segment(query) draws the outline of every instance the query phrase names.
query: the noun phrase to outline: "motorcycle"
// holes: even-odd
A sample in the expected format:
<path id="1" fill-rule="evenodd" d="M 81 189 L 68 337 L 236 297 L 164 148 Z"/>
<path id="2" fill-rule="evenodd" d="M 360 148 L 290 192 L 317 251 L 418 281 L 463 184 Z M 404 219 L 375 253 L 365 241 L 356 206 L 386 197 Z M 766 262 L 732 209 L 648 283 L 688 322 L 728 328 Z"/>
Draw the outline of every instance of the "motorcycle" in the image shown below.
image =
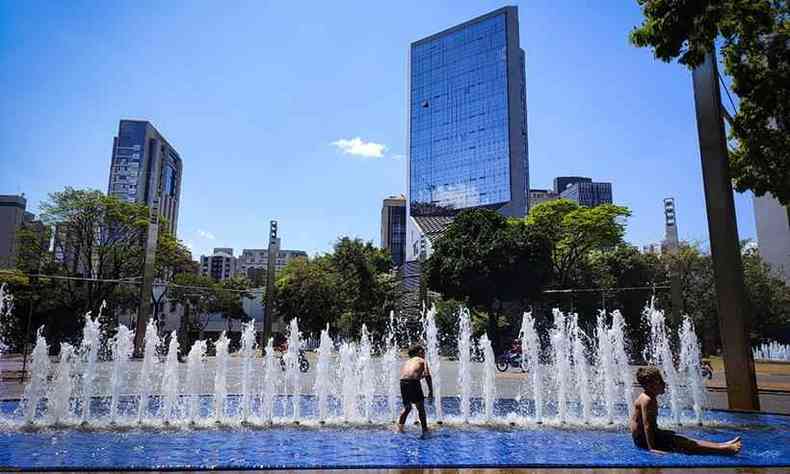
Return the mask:
<path id="1" fill-rule="evenodd" d="M 711 363 L 707 360 L 702 360 L 700 364 L 701 372 L 702 376 L 707 379 L 710 380 L 712 379 L 713 371 Z"/>
<path id="2" fill-rule="evenodd" d="M 304 350 L 300 350 L 298 356 L 298 360 L 299 370 L 304 373 L 308 371 L 310 366 L 309 362 L 306 358 Z M 282 371 L 286 371 L 286 364 L 284 356 L 280 356 L 280 364 Z"/>
<path id="3" fill-rule="evenodd" d="M 523 372 L 527 372 L 522 365 L 522 360 L 520 352 L 516 352 L 512 350 L 500 355 L 496 359 L 496 365 L 497 369 L 501 372 L 505 372 L 511 367 L 520 369 Z"/>

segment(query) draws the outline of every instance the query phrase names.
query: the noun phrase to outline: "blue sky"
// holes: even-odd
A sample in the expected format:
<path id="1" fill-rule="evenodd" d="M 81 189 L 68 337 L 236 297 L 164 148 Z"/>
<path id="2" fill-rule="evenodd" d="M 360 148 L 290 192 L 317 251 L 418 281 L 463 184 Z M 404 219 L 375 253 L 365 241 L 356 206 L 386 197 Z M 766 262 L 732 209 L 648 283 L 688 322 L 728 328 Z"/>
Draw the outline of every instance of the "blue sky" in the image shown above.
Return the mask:
<path id="1" fill-rule="evenodd" d="M 284 248 L 324 252 L 339 235 L 356 236 L 379 243 L 381 200 L 388 195 L 405 192 L 406 62 L 408 43 L 506 4 L 491 1 L 311 2 L 165 2 L 125 1 L 16 2 L 0 2 L 0 194 L 26 193 L 33 211 L 47 194 L 67 186 L 106 190 L 113 137 L 121 118 L 149 119 L 182 155 L 184 167 L 178 237 L 192 246 L 195 257 L 216 247 L 257 248 L 266 246 L 269 219 L 278 219 Z M 613 183 L 615 202 L 631 207 L 627 239 L 636 245 L 659 241 L 663 236 L 662 197 L 675 196 L 681 239 L 708 241 L 690 73 L 679 65 L 656 62 L 649 51 L 629 46 L 626 35 L 641 19 L 636 2 L 548 1 L 515 2 L 519 6 L 521 43 L 527 54 L 527 83 L 531 187 L 549 188 L 555 175 L 579 175 Z M 751 195 L 736 195 L 740 238 L 755 237 Z"/>

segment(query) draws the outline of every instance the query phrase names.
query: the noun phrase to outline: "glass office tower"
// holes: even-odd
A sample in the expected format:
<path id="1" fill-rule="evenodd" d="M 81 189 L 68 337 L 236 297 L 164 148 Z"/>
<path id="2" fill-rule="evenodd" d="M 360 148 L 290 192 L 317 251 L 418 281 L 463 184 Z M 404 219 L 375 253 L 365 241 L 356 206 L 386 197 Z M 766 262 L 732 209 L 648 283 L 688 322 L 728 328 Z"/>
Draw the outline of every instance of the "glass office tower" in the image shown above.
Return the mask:
<path id="1" fill-rule="evenodd" d="M 518 17 L 517 7 L 505 7 L 410 44 L 409 64 L 408 198 L 409 216 L 448 216 L 470 207 L 486 207 L 497 210 L 507 216 L 520 217 L 527 213 L 529 188 L 524 51 L 519 46 Z"/>

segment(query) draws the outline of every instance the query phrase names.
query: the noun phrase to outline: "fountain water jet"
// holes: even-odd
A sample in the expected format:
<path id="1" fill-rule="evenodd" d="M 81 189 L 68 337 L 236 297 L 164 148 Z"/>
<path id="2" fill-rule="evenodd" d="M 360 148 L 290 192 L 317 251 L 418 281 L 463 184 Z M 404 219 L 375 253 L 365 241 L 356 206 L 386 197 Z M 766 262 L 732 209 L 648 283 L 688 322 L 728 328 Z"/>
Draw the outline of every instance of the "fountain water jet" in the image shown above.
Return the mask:
<path id="1" fill-rule="evenodd" d="M 372 417 L 374 405 L 375 381 L 373 370 L 373 363 L 371 357 L 371 348 L 370 339 L 366 325 L 363 324 L 361 332 L 360 344 L 357 359 L 359 366 L 358 370 L 361 378 L 361 391 L 363 399 L 363 412 L 365 421 L 372 422 Z"/>
<path id="2" fill-rule="evenodd" d="M 148 407 L 151 388 L 154 382 L 153 377 L 157 362 L 157 351 L 160 344 L 160 339 L 158 335 L 155 321 L 149 319 L 144 336 L 144 352 L 142 365 L 138 382 L 139 393 L 138 412 L 137 419 L 139 424 L 142 422 Z"/>
<path id="3" fill-rule="evenodd" d="M 566 319 L 565 315 L 558 309 L 553 309 L 554 321 L 554 327 L 551 332 L 550 340 L 551 342 L 554 366 L 554 374 L 556 375 L 557 391 L 557 405 L 559 420 L 561 423 L 565 423 L 567 416 L 567 400 L 568 378 L 570 371 L 570 365 L 568 355 L 568 339 Z"/>
<path id="4" fill-rule="evenodd" d="M 207 344 L 205 340 L 198 340 L 192 346 L 187 357 L 187 381 L 189 393 L 188 410 L 187 410 L 190 423 L 194 424 L 197 420 L 199 416 L 200 404 L 200 393 L 202 386 L 202 380 L 205 367 Z"/>
<path id="5" fill-rule="evenodd" d="M 225 421 L 226 416 L 225 407 L 225 403 L 227 396 L 227 375 L 229 354 L 228 349 L 230 342 L 226 335 L 225 331 L 222 331 L 218 339 L 215 344 L 215 360 L 214 401 L 215 406 L 214 410 L 215 422 L 220 423 Z"/>
<path id="6" fill-rule="evenodd" d="M 178 359 L 179 345 L 175 329 L 171 334 L 168 351 L 164 367 L 164 374 L 162 382 L 163 402 L 163 412 L 161 415 L 165 424 L 169 424 L 173 416 L 174 410 L 177 415 L 178 407 L 178 388 L 179 378 Z"/>
<path id="7" fill-rule="evenodd" d="M 459 368 L 458 377 L 458 383 L 460 395 L 460 411 L 461 417 L 464 422 L 468 422 L 470 415 L 471 385 L 472 384 L 470 363 L 471 345 L 471 320 L 469 311 L 466 307 L 459 310 L 459 328 L 458 351 Z"/>
<path id="8" fill-rule="evenodd" d="M 50 416 L 50 421 L 54 426 L 66 420 L 70 413 L 71 400 L 71 396 L 73 388 L 73 377 L 72 373 L 75 350 L 73 346 L 67 343 L 61 343 L 59 363 L 53 384 L 48 393 L 48 413 Z"/>
<path id="9" fill-rule="evenodd" d="M 696 420 L 698 424 L 702 425 L 702 414 L 705 398 L 704 383 L 701 372 L 701 367 L 699 355 L 700 353 L 697 336 L 695 332 L 693 324 L 688 316 L 684 316 L 680 334 L 680 342 L 681 346 L 680 359 L 680 372 L 686 376 L 686 384 L 690 391 L 693 404 L 692 405 Z"/>
<path id="10" fill-rule="evenodd" d="M 494 402 L 496 395 L 496 367 L 495 356 L 488 336 L 485 333 L 480 340 L 480 345 L 483 352 L 484 359 L 482 388 L 483 408 L 484 421 L 491 421 L 493 417 L 494 406 Z"/>
<path id="11" fill-rule="evenodd" d="M 82 392 L 81 405 L 81 423 L 87 423 L 91 410 L 91 398 L 93 394 L 94 386 L 94 380 L 96 373 L 96 363 L 99 349 L 101 308 L 99 314 L 96 318 L 91 318 L 91 314 L 89 311 L 85 316 L 85 324 L 83 330 L 83 340 L 79 351 L 81 355 L 85 360 L 85 369 L 82 374 L 82 379 L 81 388 Z"/>
<path id="12" fill-rule="evenodd" d="M 318 360 L 316 370 L 316 378 L 314 387 L 318 400 L 318 405 L 319 421 L 322 422 L 326 421 L 328 414 L 329 391 L 330 385 L 329 375 L 331 370 L 331 359 L 334 345 L 329 333 L 329 326 L 327 323 L 327 328 L 321 331 L 318 352 Z"/>
<path id="13" fill-rule="evenodd" d="M 286 354 L 284 356 L 286 371 L 286 387 L 289 393 L 292 403 L 292 417 L 293 421 L 298 421 L 300 417 L 300 403 L 301 387 L 299 362 L 299 358 L 302 348 L 302 341 L 301 334 L 298 328 L 298 320 L 295 318 L 290 321 L 288 338 L 287 343 L 288 345 Z"/>
<path id="14" fill-rule="evenodd" d="M 435 405 L 435 417 L 438 422 L 442 422 L 443 412 L 441 402 L 441 360 L 439 354 L 439 348 L 438 331 L 435 320 L 436 310 L 435 305 L 432 305 L 431 309 L 424 313 L 423 322 L 423 329 L 425 334 L 427 363 L 432 377 L 432 383 L 436 402 Z"/>
<path id="15" fill-rule="evenodd" d="M 46 390 L 46 384 L 50 369 L 49 347 L 43 335 L 43 325 L 37 330 L 36 337 L 36 342 L 31 356 L 32 360 L 30 371 L 30 383 L 26 386 L 24 396 L 26 403 L 24 409 L 25 419 L 27 423 L 32 424 L 35 416 L 39 402 L 44 395 Z"/>
<path id="16" fill-rule="evenodd" d="M 255 336 L 254 321 L 249 321 L 242 326 L 241 343 L 241 380 L 242 384 L 241 391 L 241 404 L 242 422 L 247 423 L 251 415 L 252 408 L 253 388 L 253 366 L 255 355 L 255 342 L 256 338 Z"/>
<path id="17" fill-rule="evenodd" d="M 397 414 L 398 405 L 397 404 L 399 385 L 399 373 L 398 360 L 399 356 L 395 333 L 394 311 L 391 311 L 387 338 L 386 343 L 386 351 L 384 355 L 383 362 L 384 377 L 387 390 L 387 397 L 389 414 L 389 418 L 394 421 L 398 415 Z M 441 408 L 440 402 L 437 406 L 437 419 L 441 420 L 440 415 Z"/>
<path id="18" fill-rule="evenodd" d="M 534 322 L 531 312 L 524 312 L 522 319 L 522 324 L 520 332 L 522 347 L 522 367 L 525 369 L 529 368 L 530 377 L 532 384 L 535 409 L 535 420 L 539 425 L 543 420 L 543 386 L 544 382 L 541 355 L 542 352 L 540 340 L 534 326 Z"/>
<path id="19" fill-rule="evenodd" d="M 273 338 L 270 337 L 264 350 L 263 365 L 263 377 L 261 393 L 261 416 L 262 420 L 269 423 L 273 423 L 274 411 L 274 403 L 279 369 L 276 366 L 275 356 L 273 346 Z"/>
<path id="20" fill-rule="evenodd" d="M 113 358 L 111 381 L 111 393 L 110 416 L 111 423 L 116 422 L 121 393 L 125 383 L 128 370 L 128 363 L 133 351 L 133 343 L 134 333 L 123 325 L 119 325 L 116 334 L 111 341 L 112 354 Z"/>

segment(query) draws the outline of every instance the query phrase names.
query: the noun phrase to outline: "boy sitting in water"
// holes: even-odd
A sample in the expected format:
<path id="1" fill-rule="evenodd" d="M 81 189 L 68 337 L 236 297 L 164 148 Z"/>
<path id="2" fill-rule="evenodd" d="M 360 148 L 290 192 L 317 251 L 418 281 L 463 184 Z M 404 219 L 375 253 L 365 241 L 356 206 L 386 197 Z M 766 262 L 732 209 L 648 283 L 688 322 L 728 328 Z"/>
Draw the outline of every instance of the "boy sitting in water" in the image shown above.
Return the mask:
<path id="1" fill-rule="evenodd" d="M 425 377 L 429 390 L 428 398 L 433 398 L 433 392 L 432 381 L 430 371 L 424 358 L 425 354 L 424 350 L 421 346 L 417 345 L 410 348 L 408 352 L 409 360 L 404 363 L 400 373 L 400 385 L 402 398 L 404 409 L 401 414 L 398 421 L 398 431 L 403 432 L 405 422 L 411 410 L 412 403 L 417 406 L 418 414 L 422 429 L 422 434 L 421 438 L 426 438 L 428 431 L 424 402 L 424 397 L 420 380 Z"/>
<path id="2" fill-rule="evenodd" d="M 637 371 L 636 378 L 644 390 L 635 401 L 633 414 L 629 424 L 632 434 L 634 443 L 637 447 L 650 450 L 652 453 L 663 454 L 671 451 L 689 454 L 734 454 L 740 451 L 742 444 L 739 436 L 727 442 L 720 443 L 697 440 L 678 435 L 674 431 L 658 429 L 656 420 L 658 411 L 657 396 L 664 393 L 666 385 L 658 368 L 650 366 L 641 368 Z"/>

